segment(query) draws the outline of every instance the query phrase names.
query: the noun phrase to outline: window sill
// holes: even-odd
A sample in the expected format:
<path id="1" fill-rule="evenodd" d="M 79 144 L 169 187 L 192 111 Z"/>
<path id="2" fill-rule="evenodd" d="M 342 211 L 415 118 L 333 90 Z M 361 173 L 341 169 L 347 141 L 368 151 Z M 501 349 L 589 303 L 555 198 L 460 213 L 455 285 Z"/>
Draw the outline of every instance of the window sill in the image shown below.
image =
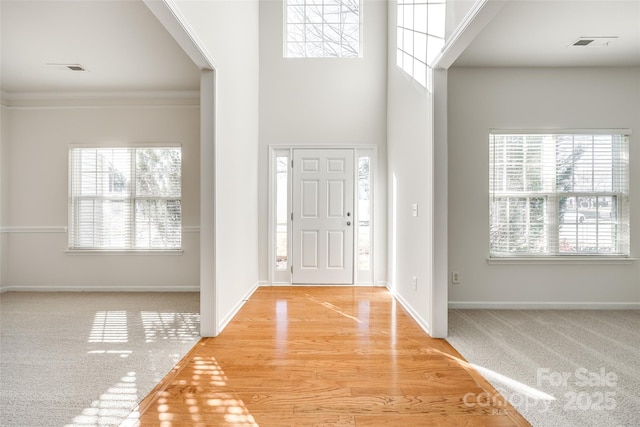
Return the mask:
<path id="1" fill-rule="evenodd" d="M 487 264 L 552 264 L 556 265 L 573 264 L 609 265 L 616 264 L 631 264 L 638 260 L 634 258 L 619 256 L 572 256 L 543 257 L 491 257 L 487 258 Z"/>
<path id="2" fill-rule="evenodd" d="M 86 249 L 70 249 L 65 251 L 65 254 L 70 255 L 78 255 L 82 256 L 89 255 L 108 256 L 112 255 L 121 256 L 182 256 L 184 251 L 182 249 L 172 250 L 116 250 Z"/>

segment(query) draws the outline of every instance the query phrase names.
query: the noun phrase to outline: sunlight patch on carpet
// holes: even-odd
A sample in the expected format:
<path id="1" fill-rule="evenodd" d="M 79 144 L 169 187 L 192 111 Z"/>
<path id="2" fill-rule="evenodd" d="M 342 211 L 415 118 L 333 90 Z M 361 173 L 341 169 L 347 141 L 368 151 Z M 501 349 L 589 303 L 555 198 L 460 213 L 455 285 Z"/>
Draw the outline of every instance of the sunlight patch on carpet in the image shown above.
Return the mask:
<path id="1" fill-rule="evenodd" d="M 137 406 L 138 398 L 135 372 L 129 372 L 117 383 L 101 395 L 99 399 L 92 402 L 90 407 L 83 410 L 81 415 L 75 417 L 71 423 L 65 425 L 65 427 L 85 427 L 108 426 L 119 425 L 121 421 L 127 417 L 133 409 Z"/>
<path id="2" fill-rule="evenodd" d="M 93 323 L 88 342 L 91 343 L 124 343 L 128 342 L 128 335 L 127 312 L 123 310 L 117 311 L 100 311 L 96 312 Z"/>

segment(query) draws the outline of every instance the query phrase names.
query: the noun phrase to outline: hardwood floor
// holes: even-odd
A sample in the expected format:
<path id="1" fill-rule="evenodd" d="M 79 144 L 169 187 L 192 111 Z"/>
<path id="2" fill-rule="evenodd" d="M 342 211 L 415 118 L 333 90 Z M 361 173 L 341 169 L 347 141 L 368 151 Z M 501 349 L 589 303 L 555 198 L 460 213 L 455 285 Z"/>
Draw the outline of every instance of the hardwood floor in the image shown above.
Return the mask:
<path id="1" fill-rule="evenodd" d="M 429 338 L 384 288 L 342 287 L 267 287 L 258 289 L 219 337 L 202 339 L 168 376 L 139 405 L 139 426 L 397 426 L 530 426 L 528 422 L 503 399 L 445 340 Z"/>

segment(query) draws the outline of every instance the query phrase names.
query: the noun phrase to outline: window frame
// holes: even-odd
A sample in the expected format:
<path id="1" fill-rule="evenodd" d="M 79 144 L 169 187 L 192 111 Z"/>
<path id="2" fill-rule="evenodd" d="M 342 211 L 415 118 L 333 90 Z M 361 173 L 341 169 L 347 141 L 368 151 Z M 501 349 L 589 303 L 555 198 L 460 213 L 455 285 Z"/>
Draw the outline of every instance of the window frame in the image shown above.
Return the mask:
<path id="1" fill-rule="evenodd" d="M 489 158 L 489 230 L 488 263 L 506 261 L 536 261 L 540 262 L 555 261 L 580 261 L 590 262 L 600 260 L 630 262 L 634 260 L 631 256 L 630 209 L 630 181 L 629 158 L 631 129 L 578 129 L 556 130 L 517 130 L 489 129 L 489 153 L 493 153 L 494 147 L 493 137 L 497 135 L 514 135 L 552 137 L 554 150 L 553 160 L 557 162 L 555 149 L 559 136 L 604 136 L 608 135 L 621 137 L 620 151 L 616 154 L 612 146 L 612 176 L 616 173 L 625 175 L 612 178 L 612 187 L 615 179 L 622 180 L 619 188 L 608 191 L 586 191 L 573 188 L 569 191 L 558 190 L 556 179 L 558 171 L 556 166 L 553 166 L 553 174 L 545 176 L 554 178 L 545 191 L 528 191 L 522 192 L 494 191 L 494 159 Z M 579 228 L 579 212 L 578 205 L 580 198 L 592 198 L 596 200 L 596 230 L 600 225 L 599 198 L 611 198 L 616 200 L 615 241 L 616 251 L 612 253 L 592 252 L 560 252 L 561 238 L 561 226 L 566 223 L 560 219 L 560 199 L 573 197 L 576 201 L 576 234 Z M 495 198 L 527 199 L 527 205 L 532 198 L 544 199 L 543 205 L 544 213 L 543 224 L 546 229 L 546 251 L 542 253 L 522 252 L 494 252 L 492 237 Z M 530 211 L 527 207 L 526 212 L 527 219 L 527 230 L 530 224 Z M 613 168 L 613 163 L 622 159 L 623 163 Z M 576 245 L 580 245 L 580 240 L 576 237 Z M 522 174 L 526 174 L 526 169 L 523 168 Z M 597 230 L 595 240 L 599 239 Z M 591 170 L 593 175 L 595 166 Z M 624 233 L 621 238 L 619 233 Z"/>
<path id="2" fill-rule="evenodd" d="M 445 38 L 446 12 L 447 4 L 446 0 L 398 0 L 396 6 L 396 65 L 404 72 L 425 88 L 431 87 L 430 71 L 436 62 L 445 44 Z M 438 14 L 436 9 L 441 9 Z"/>
<path id="3" fill-rule="evenodd" d="M 321 55 L 311 56 L 307 54 L 307 43 L 313 43 L 307 40 L 306 24 L 318 24 L 313 22 L 303 22 L 301 23 L 289 22 L 288 13 L 289 6 L 302 6 L 306 8 L 307 4 L 319 5 L 324 9 L 327 0 L 321 0 L 321 3 L 315 3 L 310 0 L 283 0 L 283 36 L 282 40 L 283 46 L 283 58 L 288 60 L 311 59 L 341 59 L 345 60 L 363 58 L 363 12 L 364 0 L 357 0 L 358 6 L 358 50 L 357 55 L 350 56 L 342 55 Z M 304 45 L 305 55 L 297 56 L 290 55 L 289 44 L 296 41 L 290 42 L 288 37 L 289 29 L 289 25 L 303 25 L 305 34 L 304 41 L 299 41 Z M 314 42 L 323 44 L 329 42 L 336 42 L 325 39 L 325 32 L 323 28 L 322 33 L 322 40 Z M 340 33 L 341 41 L 343 38 L 343 32 L 341 28 Z M 343 45 L 342 41 L 339 46 L 341 54 Z M 340 0 L 340 7 L 343 3 L 343 0 Z M 323 11 L 322 19 L 325 19 Z M 291 5 L 288 1 L 292 1 Z M 326 51 L 323 48 L 323 53 Z"/>
<path id="4" fill-rule="evenodd" d="M 182 165 L 183 155 L 183 148 L 181 143 L 110 143 L 108 144 L 69 144 L 68 149 L 68 243 L 66 253 L 72 255 L 90 255 L 95 254 L 118 255 L 146 255 L 150 254 L 159 255 L 183 255 L 183 204 L 182 187 L 183 169 Z M 74 195 L 74 166 L 72 158 L 73 151 L 77 149 L 102 150 L 131 150 L 131 166 L 132 174 L 131 181 L 135 183 L 135 150 L 163 149 L 176 148 L 180 150 L 180 196 L 139 196 L 135 194 L 135 190 L 129 190 L 124 196 L 104 195 L 87 196 L 83 195 Z M 78 244 L 78 234 L 74 234 L 78 228 L 76 222 L 78 216 L 77 212 L 78 208 L 74 201 L 79 199 L 90 200 L 122 200 L 128 202 L 129 206 L 127 216 L 131 226 L 125 238 L 127 245 L 123 247 L 115 246 L 111 247 L 89 246 L 82 246 Z M 130 241 L 135 240 L 136 226 L 136 202 L 140 200 L 178 200 L 180 207 L 180 245 L 175 247 L 156 247 L 148 246 L 134 247 Z"/>
<path id="5" fill-rule="evenodd" d="M 375 149 L 369 148 L 355 148 L 355 181 L 354 185 L 355 201 L 355 210 L 354 217 L 357 225 L 356 229 L 354 245 L 354 271 L 355 275 L 354 284 L 374 284 L 375 250 L 375 198 L 377 162 L 377 153 Z M 361 245 L 361 238 L 365 237 L 368 241 L 367 265 L 364 267 L 360 264 L 364 255 L 360 252 L 364 249 Z M 368 194 L 369 198 L 365 206 L 364 199 L 360 198 L 360 194 L 362 181 L 366 181 L 368 188 Z M 364 158 L 368 163 L 368 174 L 365 176 L 360 174 L 360 163 Z M 366 228 L 361 222 L 361 218 L 366 210 L 368 218 Z"/>
<path id="6" fill-rule="evenodd" d="M 274 166 L 272 171 L 273 175 L 274 189 L 276 199 L 284 198 L 284 206 L 277 203 L 274 205 L 275 213 L 274 217 L 275 219 L 274 228 L 275 238 L 273 239 L 275 244 L 273 249 L 274 253 L 275 265 L 272 266 L 277 275 L 287 277 L 291 267 L 291 229 L 290 224 L 291 202 L 291 189 L 292 179 L 291 175 L 292 171 L 291 165 L 292 154 L 290 149 L 282 149 L 280 150 L 274 150 Z M 284 227 L 284 231 L 286 243 L 286 247 L 280 249 L 284 249 L 286 253 L 284 265 L 278 258 L 278 234 L 283 232 L 282 227 Z M 279 159 L 284 159 L 284 170 L 278 170 L 278 164 Z M 278 222 L 278 218 L 279 214 L 284 214 L 284 222 Z M 280 173 L 284 173 L 284 187 L 281 186 L 282 180 Z M 284 212 L 280 212 L 280 208 L 284 208 Z"/>

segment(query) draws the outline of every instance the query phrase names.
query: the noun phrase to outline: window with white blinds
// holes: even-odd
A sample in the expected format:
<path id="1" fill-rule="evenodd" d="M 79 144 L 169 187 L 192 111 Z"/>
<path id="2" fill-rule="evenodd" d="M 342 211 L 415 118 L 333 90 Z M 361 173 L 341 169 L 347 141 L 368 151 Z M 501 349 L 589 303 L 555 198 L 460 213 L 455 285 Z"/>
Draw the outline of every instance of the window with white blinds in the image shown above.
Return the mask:
<path id="1" fill-rule="evenodd" d="M 156 147 L 106 148 L 71 147 L 69 153 L 69 248 L 83 250 L 173 250 L 181 248 L 181 146 L 161 146 Z"/>
<path id="2" fill-rule="evenodd" d="M 527 256 L 605 255 L 629 256 L 629 141 L 628 132 L 525 133 L 493 131 L 490 135 L 490 255 L 494 257 Z"/>

